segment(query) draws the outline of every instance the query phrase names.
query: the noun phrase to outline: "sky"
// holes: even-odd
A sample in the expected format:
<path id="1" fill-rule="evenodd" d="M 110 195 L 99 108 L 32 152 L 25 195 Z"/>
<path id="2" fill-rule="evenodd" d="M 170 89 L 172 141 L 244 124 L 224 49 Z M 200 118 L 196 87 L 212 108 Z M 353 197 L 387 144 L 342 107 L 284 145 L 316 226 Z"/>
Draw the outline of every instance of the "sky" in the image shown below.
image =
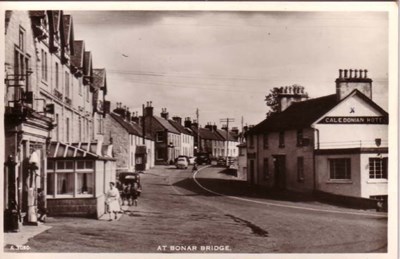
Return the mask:
<path id="1" fill-rule="evenodd" d="M 224 118 L 233 118 L 234 122 L 229 125 L 241 127 L 242 118 L 245 125 L 254 125 L 265 119 L 265 115 L 268 110 L 264 100 L 272 88 L 296 84 L 304 86 L 311 98 L 335 93 L 335 80 L 338 76 L 338 69 L 368 69 L 368 75 L 373 81 L 373 100 L 386 110 L 388 109 L 388 21 L 386 13 L 370 12 L 270 12 L 154 11 L 65 11 L 73 16 L 75 40 L 84 40 L 88 51 L 92 51 L 94 68 L 107 68 L 108 99 L 114 108 L 117 101 L 121 102 L 132 110 L 141 113 L 142 105 L 151 100 L 156 115 L 160 114 L 162 108 L 166 108 L 170 116 L 188 117 L 195 118 L 198 107 L 202 127 L 209 122 L 221 126 L 220 120 Z"/>

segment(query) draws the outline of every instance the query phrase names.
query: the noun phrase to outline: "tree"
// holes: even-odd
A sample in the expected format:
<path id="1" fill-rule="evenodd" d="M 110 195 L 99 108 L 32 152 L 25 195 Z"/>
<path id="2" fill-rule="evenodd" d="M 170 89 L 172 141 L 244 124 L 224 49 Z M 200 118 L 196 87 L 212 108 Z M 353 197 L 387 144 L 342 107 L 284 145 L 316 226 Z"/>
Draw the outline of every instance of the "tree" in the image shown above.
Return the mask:
<path id="1" fill-rule="evenodd" d="M 280 105 L 278 96 L 280 89 L 276 87 L 275 87 L 269 91 L 271 92 L 266 96 L 265 97 L 266 105 L 269 106 L 270 110 L 267 112 L 266 116 L 267 118 L 279 111 Z"/>

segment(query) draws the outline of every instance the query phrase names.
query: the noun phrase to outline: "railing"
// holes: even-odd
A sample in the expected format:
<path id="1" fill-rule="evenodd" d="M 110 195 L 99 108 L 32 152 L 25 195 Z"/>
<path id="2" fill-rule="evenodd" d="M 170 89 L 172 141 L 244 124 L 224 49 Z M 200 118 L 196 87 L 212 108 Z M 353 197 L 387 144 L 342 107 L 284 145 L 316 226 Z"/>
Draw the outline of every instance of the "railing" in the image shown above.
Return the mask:
<path id="1" fill-rule="evenodd" d="M 54 96 L 58 99 L 62 101 L 63 96 L 61 92 L 60 92 L 56 89 L 54 89 L 53 92 Z"/>
<path id="2" fill-rule="evenodd" d="M 72 101 L 69 97 L 65 97 L 65 103 L 70 106 L 72 105 Z"/>

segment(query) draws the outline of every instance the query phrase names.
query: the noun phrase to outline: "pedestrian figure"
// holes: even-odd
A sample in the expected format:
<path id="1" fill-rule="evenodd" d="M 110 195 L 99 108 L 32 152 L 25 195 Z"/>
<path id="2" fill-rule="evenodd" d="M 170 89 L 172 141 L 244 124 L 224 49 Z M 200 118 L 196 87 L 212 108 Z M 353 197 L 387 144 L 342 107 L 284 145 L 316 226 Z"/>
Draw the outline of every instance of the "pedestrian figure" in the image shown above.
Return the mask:
<path id="1" fill-rule="evenodd" d="M 197 170 L 197 164 L 196 162 L 193 164 L 192 173 L 195 173 Z"/>
<path id="2" fill-rule="evenodd" d="M 123 193 L 122 201 L 123 199 L 123 204 L 125 204 L 125 200 L 127 202 L 130 207 L 131 197 L 130 193 L 131 185 L 132 184 L 124 184 L 123 186 L 122 195 Z"/>
<path id="3" fill-rule="evenodd" d="M 115 184 L 114 182 L 110 182 L 110 189 L 106 194 L 106 199 L 107 211 L 109 214 L 109 220 L 112 221 L 112 214 L 113 212 L 115 216 L 114 219 L 117 219 L 117 213 L 121 211 L 120 205 L 119 203 L 120 199 L 120 195 L 118 190 L 115 186 Z"/>
<path id="4" fill-rule="evenodd" d="M 46 196 L 43 189 L 42 188 L 38 188 L 37 190 L 38 192 L 37 196 L 38 206 L 37 204 L 38 212 L 38 221 L 42 222 L 46 222 L 45 221 L 47 213 L 46 205 Z"/>
<path id="5" fill-rule="evenodd" d="M 131 194 L 130 194 L 132 202 L 134 206 L 137 206 L 137 200 L 140 195 L 141 191 L 141 186 L 139 181 L 137 180 L 132 184 L 131 189 Z"/>

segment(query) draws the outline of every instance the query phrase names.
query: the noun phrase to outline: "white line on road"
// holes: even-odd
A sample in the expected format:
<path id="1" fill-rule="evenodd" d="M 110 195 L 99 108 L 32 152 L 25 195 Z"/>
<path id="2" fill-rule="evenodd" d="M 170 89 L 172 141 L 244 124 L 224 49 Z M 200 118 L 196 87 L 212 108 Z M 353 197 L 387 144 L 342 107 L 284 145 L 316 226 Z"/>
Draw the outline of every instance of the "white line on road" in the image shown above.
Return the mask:
<path id="1" fill-rule="evenodd" d="M 197 185 L 203 189 L 211 193 L 222 196 L 232 199 L 238 200 L 255 203 L 266 205 L 281 207 L 288 208 L 304 210 L 322 212 L 333 213 L 342 214 L 359 215 L 363 216 L 380 217 L 387 218 L 387 214 L 375 214 L 359 212 L 343 211 L 336 210 L 318 209 L 306 207 L 302 207 L 284 204 L 282 203 L 272 203 L 263 201 L 259 201 L 250 199 L 242 198 L 234 196 L 226 195 L 213 191 L 207 188 L 200 184 L 196 178 L 197 173 L 202 170 L 207 168 L 210 166 L 206 166 L 201 168 L 200 168 L 193 174 L 193 178 Z"/>

